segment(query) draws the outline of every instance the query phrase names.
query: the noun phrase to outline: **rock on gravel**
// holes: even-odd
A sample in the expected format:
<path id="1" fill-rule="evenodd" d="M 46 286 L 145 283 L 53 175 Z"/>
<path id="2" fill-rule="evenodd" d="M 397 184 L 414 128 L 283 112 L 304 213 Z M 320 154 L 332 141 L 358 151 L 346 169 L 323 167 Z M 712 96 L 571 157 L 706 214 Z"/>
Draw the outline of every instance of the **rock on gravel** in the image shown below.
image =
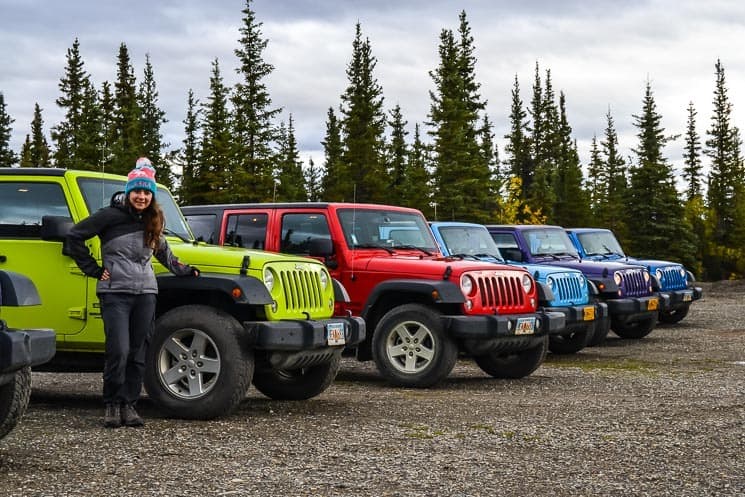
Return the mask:
<path id="1" fill-rule="evenodd" d="M 140 405 L 147 422 L 145 428 L 108 430 L 101 427 L 100 374 L 33 373 L 34 390 L 29 410 L 19 427 L 0 443 L 0 494 L 7 496 L 286 496 L 601 496 L 745 496 L 745 282 L 704 283 L 705 295 L 680 325 L 660 327 L 644 340 L 630 341 L 610 336 L 607 343 L 567 357 L 552 356 L 530 377 L 516 381 L 490 379 L 469 360 L 460 360 L 450 379 L 437 388 L 425 390 L 390 388 L 369 364 L 346 359 L 334 386 L 317 398 L 303 402 L 271 401 L 252 388 L 236 412 L 225 418 L 208 422 L 165 419 L 145 397 Z"/>

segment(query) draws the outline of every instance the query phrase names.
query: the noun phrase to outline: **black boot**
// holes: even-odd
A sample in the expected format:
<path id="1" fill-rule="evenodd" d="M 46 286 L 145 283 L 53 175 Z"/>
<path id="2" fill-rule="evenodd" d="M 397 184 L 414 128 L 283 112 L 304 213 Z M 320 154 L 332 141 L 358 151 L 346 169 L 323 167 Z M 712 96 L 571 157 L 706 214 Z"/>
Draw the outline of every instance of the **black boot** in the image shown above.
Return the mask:
<path id="1" fill-rule="evenodd" d="M 112 403 L 107 403 L 105 407 L 104 426 L 108 428 L 117 428 L 121 426 L 122 420 L 120 409 L 120 405 Z"/>
<path id="2" fill-rule="evenodd" d="M 121 424 L 130 427 L 136 427 L 144 425 L 144 421 L 138 414 L 134 408 L 134 404 L 123 404 L 121 407 Z"/>

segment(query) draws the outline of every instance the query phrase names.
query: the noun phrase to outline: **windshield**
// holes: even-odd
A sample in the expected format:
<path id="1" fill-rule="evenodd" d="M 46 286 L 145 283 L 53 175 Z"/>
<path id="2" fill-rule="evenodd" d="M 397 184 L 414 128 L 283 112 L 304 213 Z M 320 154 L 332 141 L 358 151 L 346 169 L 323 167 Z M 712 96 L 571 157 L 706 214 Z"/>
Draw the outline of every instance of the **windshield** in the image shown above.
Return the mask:
<path id="1" fill-rule="evenodd" d="M 438 229 L 449 254 L 454 255 L 470 255 L 483 257 L 488 256 L 499 259 L 503 259 L 497 246 L 490 234 L 485 228 L 473 226 L 453 226 L 449 227 L 441 226 Z"/>
<path id="2" fill-rule="evenodd" d="M 524 233 L 529 246 L 530 253 L 535 256 L 549 256 L 570 255 L 578 258 L 577 252 L 564 230 L 559 228 L 543 228 L 527 230 Z"/>
<path id="3" fill-rule="evenodd" d="M 87 178 L 79 178 L 78 183 L 90 214 L 102 208 L 110 205 L 111 199 L 115 193 L 124 191 L 126 182 L 122 180 Z M 156 196 L 157 201 L 164 214 L 166 222 L 165 231 L 180 237 L 191 240 L 193 237 L 176 203 L 168 191 L 159 186 Z"/>
<path id="4" fill-rule="evenodd" d="M 353 248 L 389 248 L 418 249 L 428 252 L 439 252 L 430 230 L 424 217 L 417 213 L 380 209 L 339 209 L 338 215 L 348 247 Z"/>
<path id="5" fill-rule="evenodd" d="M 599 231 L 595 232 L 579 233 L 577 236 L 579 241 L 585 252 L 588 256 L 617 254 L 621 256 L 625 256 L 620 245 L 613 234 L 607 231 Z"/>

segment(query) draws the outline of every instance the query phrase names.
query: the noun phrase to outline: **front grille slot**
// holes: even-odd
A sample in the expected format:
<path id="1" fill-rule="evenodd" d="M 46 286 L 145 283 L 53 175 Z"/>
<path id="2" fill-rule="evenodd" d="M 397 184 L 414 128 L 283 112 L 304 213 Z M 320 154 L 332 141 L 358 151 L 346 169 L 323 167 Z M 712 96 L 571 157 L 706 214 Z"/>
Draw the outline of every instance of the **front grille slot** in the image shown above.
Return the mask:
<path id="1" fill-rule="evenodd" d="M 621 287 L 625 296 L 630 296 L 635 297 L 642 296 L 646 296 L 650 294 L 649 285 L 644 278 L 644 271 L 640 269 L 638 270 L 629 270 L 620 272 L 622 278 Z"/>
<path id="2" fill-rule="evenodd" d="M 485 307 L 492 307 L 500 309 L 521 308 L 526 305 L 526 296 L 523 290 L 521 280 L 521 275 L 516 276 L 494 275 L 476 277 L 477 284 L 481 298 L 481 305 Z"/>
<path id="3" fill-rule="evenodd" d="M 551 277 L 554 281 L 554 285 L 553 289 L 555 300 L 565 302 L 576 302 L 583 301 L 585 297 L 585 294 L 582 290 L 582 280 L 572 275 L 551 275 Z"/>
<path id="4" fill-rule="evenodd" d="M 680 268 L 676 267 L 667 267 L 665 268 L 661 268 L 662 276 L 661 286 L 663 290 L 672 290 L 685 289 L 687 285 L 686 277 L 680 274 Z"/>
<path id="5" fill-rule="evenodd" d="M 308 311 L 321 309 L 323 304 L 321 285 L 319 275 L 315 272 L 303 270 L 279 270 L 278 273 L 285 299 L 285 310 L 290 311 Z"/>

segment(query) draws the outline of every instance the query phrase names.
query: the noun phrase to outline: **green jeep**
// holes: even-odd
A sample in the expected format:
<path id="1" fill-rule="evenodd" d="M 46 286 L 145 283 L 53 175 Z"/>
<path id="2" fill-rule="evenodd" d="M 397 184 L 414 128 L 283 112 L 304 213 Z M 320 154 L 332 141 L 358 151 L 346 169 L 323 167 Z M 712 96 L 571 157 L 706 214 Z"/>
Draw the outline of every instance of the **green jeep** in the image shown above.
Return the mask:
<path id="1" fill-rule="evenodd" d="M 228 413 L 244 398 L 251 381 L 258 390 L 272 399 L 300 400 L 314 397 L 329 387 L 338 372 L 342 350 L 364 340 L 365 324 L 359 317 L 332 317 L 336 300 L 345 299 L 346 292 L 321 263 L 312 259 L 238 248 L 211 246 L 196 242 L 175 201 L 164 187 L 159 186 L 157 198 L 166 218 L 166 235 L 172 251 L 183 262 L 200 268 L 200 278 L 180 278 L 172 275 L 154 259 L 159 288 L 155 328 L 148 350 L 144 384 L 150 398 L 169 415 L 195 419 L 207 419 Z M 17 326 L 27 328 L 53 328 L 57 334 L 57 355 L 43 369 L 58 371 L 102 371 L 104 338 L 100 307 L 95 291 L 96 281 L 83 275 L 72 259 L 65 255 L 64 239 L 72 224 L 110 203 L 116 193 L 124 190 L 126 177 L 89 171 L 27 168 L 0 168 L 0 268 L 26 274 L 35 282 L 42 300 L 41 307 L 6 309 L 3 315 Z M 100 261 L 100 241 L 96 237 L 86 242 L 92 254 Z"/>

